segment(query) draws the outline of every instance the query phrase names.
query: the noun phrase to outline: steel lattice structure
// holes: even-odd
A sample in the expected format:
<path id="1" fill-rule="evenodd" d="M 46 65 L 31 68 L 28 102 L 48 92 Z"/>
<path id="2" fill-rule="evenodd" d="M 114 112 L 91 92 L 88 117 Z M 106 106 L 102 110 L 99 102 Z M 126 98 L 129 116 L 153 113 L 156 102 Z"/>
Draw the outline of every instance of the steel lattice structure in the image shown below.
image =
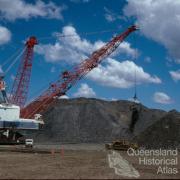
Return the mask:
<path id="1" fill-rule="evenodd" d="M 70 71 L 66 71 L 62 73 L 60 78 L 56 82 L 51 84 L 49 88 L 46 90 L 38 97 L 24 108 L 21 111 L 21 116 L 24 118 L 33 118 L 35 114 L 38 114 L 44 112 L 51 105 L 55 102 L 57 98 L 63 95 L 65 95 L 68 90 L 73 86 L 89 72 L 100 64 L 103 59 L 104 59 L 114 52 L 120 44 L 130 33 L 134 32 L 138 28 L 134 25 L 130 27 L 124 32 L 116 36 L 110 41 L 97 51 L 93 52 L 91 56 L 83 61 L 83 62 L 76 66 Z"/>
<path id="2" fill-rule="evenodd" d="M 31 74 L 33 57 L 33 51 L 34 47 L 37 43 L 37 41 L 36 37 L 32 36 L 27 41 L 25 45 L 25 50 L 20 63 L 12 88 L 11 92 L 10 101 L 13 104 L 20 106 L 21 108 L 24 107 L 27 97 Z"/>

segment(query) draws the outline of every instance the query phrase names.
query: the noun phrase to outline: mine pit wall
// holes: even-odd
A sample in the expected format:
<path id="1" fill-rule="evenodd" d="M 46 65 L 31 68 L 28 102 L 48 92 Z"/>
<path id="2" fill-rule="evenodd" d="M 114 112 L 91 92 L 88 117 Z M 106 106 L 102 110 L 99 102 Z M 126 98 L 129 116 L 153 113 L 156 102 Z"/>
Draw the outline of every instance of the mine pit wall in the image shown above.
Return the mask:
<path id="1" fill-rule="evenodd" d="M 142 146 L 151 149 L 161 148 L 168 149 L 176 149 L 180 150 L 180 113 L 176 111 L 170 111 L 168 113 L 155 123 L 150 126 L 137 136 L 133 139 L 138 142 L 140 146 Z"/>
<path id="2" fill-rule="evenodd" d="M 168 114 L 167 112 L 161 110 L 149 109 L 142 105 L 141 104 L 141 109 L 137 123 L 135 125 L 133 133 L 130 132 L 129 127 L 131 120 L 132 112 L 131 110 L 132 102 L 126 101 L 107 101 L 92 99 L 79 98 L 77 99 L 72 99 L 68 100 L 62 99 L 57 102 L 55 106 L 49 108 L 44 114 L 45 125 L 42 131 L 35 133 L 32 135 L 36 143 L 54 143 L 58 144 L 69 143 L 97 143 L 110 142 L 117 139 L 125 139 L 135 141 L 139 141 L 138 137 L 154 124 L 160 120 Z M 151 133 L 149 131 L 149 137 L 146 135 L 143 141 L 147 141 L 151 137 Z M 142 143 L 142 137 L 141 140 Z"/>
<path id="3" fill-rule="evenodd" d="M 101 143 L 110 142 L 114 140 L 121 139 L 131 140 L 133 142 L 138 142 L 141 146 L 150 148 L 169 147 L 178 147 L 180 143 L 180 128 L 178 124 L 180 116 L 180 113 L 176 112 L 166 112 L 161 110 L 153 109 L 149 109 L 142 105 L 140 111 L 138 120 L 135 125 L 133 133 L 130 132 L 129 127 L 131 122 L 132 112 L 131 108 L 132 106 L 132 102 L 126 101 L 106 101 L 95 99 L 91 99 L 80 98 L 76 99 L 72 99 L 68 100 L 62 99 L 57 102 L 57 104 L 47 110 L 44 114 L 45 125 L 43 129 L 36 133 L 29 135 L 34 138 L 35 143 L 63 144 L 66 143 Z M 167 120 L 166 126 L 173 126 L 168 131 L 164 130 L 165 124 L 162 122 L 166 122 Z M 172 135 L 177 133 L 177 136 Z"/>

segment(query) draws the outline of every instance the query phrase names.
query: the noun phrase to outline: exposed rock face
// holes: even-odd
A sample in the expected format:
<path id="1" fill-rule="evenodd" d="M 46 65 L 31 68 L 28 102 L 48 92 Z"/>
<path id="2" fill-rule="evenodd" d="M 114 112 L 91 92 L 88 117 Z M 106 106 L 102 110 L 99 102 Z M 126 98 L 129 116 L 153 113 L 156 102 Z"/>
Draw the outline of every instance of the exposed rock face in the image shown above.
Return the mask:
<path id="1" fill-rule="evenodd" d="M 129 128 L 131 121 L 132 113 L 132 109 L 133 103 L 128 101 L 106 101 L 95 99 L 91 99 L 80 98 L 76 99 L 71 99 L 69 100 L 61 99 L 52 107 L 44 114 L 45 121 L 45 125 L 43 130 L 35 135 L 35 140 L 41 142 L 62 143 L 66 142 L 70 143 L 87 142 L 103 142 L 110 141 L 121 138 L 126 139 L 132 139 L 136 136 L 136 140 L 140 142 L 147 142 L 152 132 L 148 130 L 154 125 L 154 126 L 161 121 L 171 118 L 172 113 L 168 113 L 161 110 L 149 109 L 141 105 L 138 106 L 139 110 L 139 116 L 138 120 L 135 125 L 133 133 L 129 132 Z M 154 129 L 153 132 L 156 133 L 159 138 L 162 137 L 158 135 L 159 129 Z M 146 136 L 140 136 L 147 131 L 148 132 Z M 169 129 L 174 132 L 177 130 Z M 178 118 L 180 113 L 177 113 Z"/>
<path id="2" fill-rule="evenodd" d="M 146 129 L 140 134 L 136 137 L 134 139 L 139 142 L 137 143 L 140 145 L 149 148 L 180 148 L 180 113 L 179 113 L 176 111 L 171 111 L 169 112 L 159 120 Z"/>

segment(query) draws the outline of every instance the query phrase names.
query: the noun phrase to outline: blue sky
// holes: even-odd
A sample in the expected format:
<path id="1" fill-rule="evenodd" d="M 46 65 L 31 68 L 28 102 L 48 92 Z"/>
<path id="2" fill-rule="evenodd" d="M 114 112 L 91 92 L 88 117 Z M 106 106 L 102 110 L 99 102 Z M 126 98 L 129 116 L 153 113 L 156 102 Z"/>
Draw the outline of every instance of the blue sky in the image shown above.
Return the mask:
<path id="1" fill-rule="evenodd" d="M 180 81 L 180 37 L 178 32 L 180 31 L 180 11 L 179 13 L 180 4 L 179 0 L 161 0 L 154 1 L 148 0 L 113 0 L 113 4 L 111 0 L 53 0 L 49 1 L 17 0 L 0 0 L 0 50 L 1 54 L 0 61 L 0 68 L 5 72 L 9 65 L 1 66 L 19 49 L 23 49 L 25 41 L 29 36 L 35 35 L 40 43 L 35 47 L 35 52 L 28 100 L 32 100 L 35 96 L 39 95 L 42 90 L 47 88 L 50 82 L 57 80 L 61 72 L 72 67 L 81 62 L 95 50 L 99 48 L 116 34 L 123 32 L 126 28 L 135 23 L 140 27 L 140 30 L 130 35 L 121 45 L 113 55 L 103 61 L 101 65 L 90 73 L 86 78 L 81 81 L 66 94 L 71 98 L 83 96 L 100 98 L 110 100 L 126 99 L 127 100 L 132 98 L 134 94 L 134 80 L 135 68 L 137 75 L 137 91 L 138 97 L 142 104 L 152 108 L 158 108 L 167 110 L 174 109 L 180 110 L 180 95 L 179 97 Z M 9 92 L 10 91 L 20 60 L 5 74 Z M 75 33 L 74 37 L 59 38 L 56 34 L 61 34 L 66 35 Z M 87 32 L 98 32 L 92 35 L 86 35 Z M 110 30 L 110 32 L 102 33 L 105 30 Z"/>

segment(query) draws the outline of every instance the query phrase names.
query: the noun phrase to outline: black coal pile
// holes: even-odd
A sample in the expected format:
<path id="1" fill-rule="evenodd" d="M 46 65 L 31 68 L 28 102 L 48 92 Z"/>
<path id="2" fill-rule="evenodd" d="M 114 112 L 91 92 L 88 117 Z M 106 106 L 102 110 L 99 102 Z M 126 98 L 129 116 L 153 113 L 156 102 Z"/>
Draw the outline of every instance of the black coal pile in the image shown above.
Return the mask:
<path id="1" fill-rule="evenodd" d="M 132 121 L 132 115 L 134 104 L 133 102 L 121 100 L 119 101 L 105 101 L 96 99 L 77 98 L 79 99 L 62 99 L 58 100 L 56 104 L 48 109 L 48 111 L 43 115 L 45 123 L 44 129 L 33 135 L 36 142 L 49 143 L 86 143 L 90 142 L 94 143 L 101 142 L 106 142 L 111 141 L 117 139 L 132 139 L 136 136 L 140 135 L 155 123 L 159 121 L 162 118 L 167 116 L 167 112 L 161 110 L 149 109 L 141 104 L 138 105 L 138 118 L 133 126 L 133 130 L 130 129 Z"/>
<path id="2" fill-rule="evenodd" d="M 136 137 L 134 138 L 138 143 L 141 146 L 143 146 L 147 148 L 180 148 L 180 113 L 174 110 L 169 112 L 166 115 L 152 125 L 146 129 Z"/>

